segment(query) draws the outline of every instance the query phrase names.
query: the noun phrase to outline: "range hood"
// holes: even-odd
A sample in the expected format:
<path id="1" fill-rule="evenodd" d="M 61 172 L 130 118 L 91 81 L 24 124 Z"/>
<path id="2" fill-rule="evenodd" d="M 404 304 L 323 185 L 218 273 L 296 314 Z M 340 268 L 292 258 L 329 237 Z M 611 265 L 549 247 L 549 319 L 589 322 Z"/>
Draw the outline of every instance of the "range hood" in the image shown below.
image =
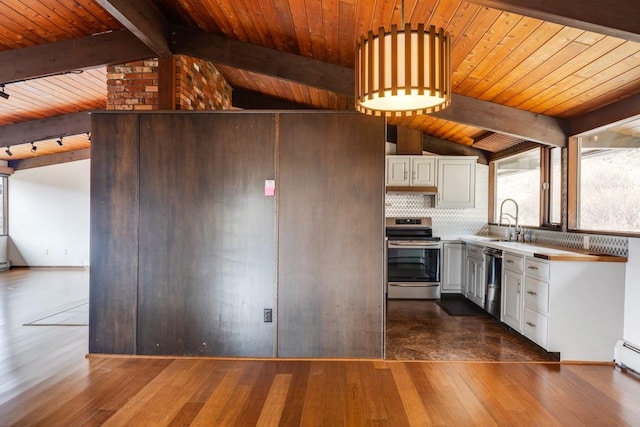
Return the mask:
<path id="1" fill-rule="evenodd" d="M 386 186 L 386 194 L 418 194 L 427 196 L 428 195 L 437 195 L 437 187 L 433 186 Z"/>

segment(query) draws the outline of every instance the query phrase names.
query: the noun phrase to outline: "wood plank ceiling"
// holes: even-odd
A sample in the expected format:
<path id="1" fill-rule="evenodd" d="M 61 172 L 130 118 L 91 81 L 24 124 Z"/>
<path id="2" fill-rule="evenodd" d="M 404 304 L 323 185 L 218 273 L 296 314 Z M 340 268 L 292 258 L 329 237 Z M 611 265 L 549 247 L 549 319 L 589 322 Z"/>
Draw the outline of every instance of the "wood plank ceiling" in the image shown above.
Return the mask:
<path id="1" fill-rule="evenodd" d="M 452 37 L 452 72 L 453 90 L 456 95 L 487 102 L 489 115 L 494 104 L 568 122 L 625 100 L 631 100 L 631 108 L 637 108 L 640 91 L 640 38 L 633 30 L 616 37 L 620 31 L 588 31 L 592 26 L 584 25 L 573 27 L 520 14 L 483 5 L 508 5 L 519 1 L 406 0 L 404 13 L 406 22 L 431 24 L 445 28 Z M 176 24 L 225 38 L 317 60 L 345 68 L 353 68 L 355 38 L 369 30 L 401 22 L 401 1 L 337 0 L 156 0 L 150 7 L 159 10 L 169 24 Z M 141 7 L 145 0 L 0 0 L 0 64 L 3 54 L 35 46 L 42 46 L 130 27 L 124 19 L 116 20 L 104 8 L 150 10 Z M 101 63 L 85 67 L 83 72 L 19 81 L 3 81 L 0 65 L 0 83 L 4 83 L 9 99 L 0 99 L 0 146 L 13 145 L 2 139 L 2 126 L 65 114 L 104 108 L 106 101 L 105 67 Z M 223 63 L 217 66 L 233 87 L 287 100 L 311 108 L 353 110 L 353 95 L 339 90 L 328 90 Z M 432 137 L 470 146 L 488 131 L 499 132 L 509 119 L 486 120 L 486 124 L 457 118 L 457 112 L 446 116 L 426 115 L 389 120 L 394 124 L 415 128 Z M 640 21 L 640 13 L 632 0 L 620 0 L 619 12 L 634 11 L 623 21 Z M 50 152 L 89 147 L 86 136 L 76 138 L 79 145 L 64 144 L 62 148 L 49 138 Z M 16 149 L 12 159 L 35 156 L 46 150 L 31 153 L 29 145 Z M 504 148 L 504 139 L 499 146 L 483 145 L 483 149 L 490 152 Z M 570 3 L 579 8 L 589 8 L 577 0 Z M 0 159 L 9 160 L 2 149 Z M 542 4 L 553 4 L 552 0 L 544 0 Z"/>

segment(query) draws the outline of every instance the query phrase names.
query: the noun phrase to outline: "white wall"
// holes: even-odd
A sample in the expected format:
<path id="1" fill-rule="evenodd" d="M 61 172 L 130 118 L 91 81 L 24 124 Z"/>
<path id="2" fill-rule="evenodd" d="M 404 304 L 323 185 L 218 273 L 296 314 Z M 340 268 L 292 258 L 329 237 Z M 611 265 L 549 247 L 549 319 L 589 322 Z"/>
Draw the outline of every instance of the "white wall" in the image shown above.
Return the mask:
<path id="1" fill-rule="evenodd" d="M 640 238 L 629 238 L 628 242 L 629 248 L 628 261 L 626 267 L 625 293 L 624 322 L 624 339 L 640 347 L 640 252 Z"/>
<path id="2" fill-rule="evenodd" d="M 9 197 L 9 258 L 13 266 L 89 266 L 89 248 L 90 174 L 90 159 L 67 163 L 18 171 L 9 177 L 8 193 Z"/>

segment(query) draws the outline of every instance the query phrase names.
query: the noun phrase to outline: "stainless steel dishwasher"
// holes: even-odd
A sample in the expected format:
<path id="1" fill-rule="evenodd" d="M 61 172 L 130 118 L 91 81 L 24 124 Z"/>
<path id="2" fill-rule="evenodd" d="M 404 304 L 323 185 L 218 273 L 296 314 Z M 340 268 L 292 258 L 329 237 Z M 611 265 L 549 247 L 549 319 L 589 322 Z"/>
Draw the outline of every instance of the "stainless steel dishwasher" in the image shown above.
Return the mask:
<path id="1" fill-rule="evenodd" d="M 486 259 L 486 279 L 485 288 L 486 292 L 485 297 L 485 304 L 484 309 L 490 314 L 500 321 L 501 297 L 502 258 L 503 253 L 502 250 L 486 247 L 485 246 L 484 252 Z"/>

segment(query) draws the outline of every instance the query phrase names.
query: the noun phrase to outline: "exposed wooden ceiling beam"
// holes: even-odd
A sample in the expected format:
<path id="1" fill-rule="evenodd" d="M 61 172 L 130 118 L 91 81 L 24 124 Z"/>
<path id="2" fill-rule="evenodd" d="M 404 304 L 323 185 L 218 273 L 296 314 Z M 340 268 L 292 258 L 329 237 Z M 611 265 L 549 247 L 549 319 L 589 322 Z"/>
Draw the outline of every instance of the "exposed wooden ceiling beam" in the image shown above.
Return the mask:
<path id="1" fill-rule="evenodd" d="M 185 54 L 213 62 L 279 78 L 322 89 L 343 94 L 354 95 L 354 70 L 309 58 L 219 36 L 196 29 L 174 25 L 171 32 L 171 43 L 174 53 Z"/>
<path id="2" fill-rule="evenodd" d="M 570 120 L 569 125 L 569 131 L 571 136 L 577 136 L 586 132 L 594 131 L 608 126 L 614 123 L 640 115 L 640 94 L 639 94 L 605 106 L 579 117 Z"/>
<path id="3" fill-rule="evenodd" d="M 568 128 L 568 123 L 563 120 L 514 108 L 469 97 L 453 94 L 451 104 L 447 109 L 431 114 L 435 117 L 489 130 L 498 133 L 521 139 L 558 147 L 565 147 L 567 142 Z"/>
<path id="4" fill-rule="evenodd" d="M 354 95 L 355 78 L 353 69 L 323 62 L 312 59 L 226 38 L 183 26 L 172 26 L 172 46 L 175 52 L 189 55 L 213 62 L 276 77 L 340 94 Z M 452 106 L 432 115 L 448 120 L 482 128 L 523 139 L 555 146 L 565 146 L 567 124 L 561 120 L 489 102 L 453 94 Z"/>
<path id="5" fill-rule="evenodd" d="M 76 150 L 36 157 L 27 159 L 13 160 L 8 162 L 9 166 L 15 170 L 21 170 L 52 165 L 57 164 L 81 160 L 90 159 L 91 148 L 85 148 L 87 149 Z"/>
<path id="6" fill-rule="evenodd" d="M 115 64 L 154 57 L 154 53 L 131 33 L 126 30 L 112 32 L 47 44 L 0 52 L 0 83 L 10 83 L 35 78 L 49 76 L 68 71 L 93 68 L 106 65 Z"/>
<path id="7" fill-rule="evenodd" d="M 96 2 L 108 12 L 125 27 L 160 57 L 165 57 L 171 54 L 168 39 L 170 25 L 168 20 L 158 8 L 155 4 L 147 0 L 96 0 Z"/>
<path id="8" fill-rule="evenodd" d="M 540 144 L 535 143 L 526 141 L 506 149 L 489 155 L 489 161 L 494 161 L 502 159 L 513 155 L 522 153 L 540 147 Z"/>
<path id="9" fill-rule="evenodd" d="M 91 131 L 91 123 L 90 114 L 86 112 L 78 113 L 64 115 L 43 119 L 17 123 L 0 127 L 0 146 L 5 147 L 34 142 L 72 135 L 77 135 Z"/>
<path id="10" fill-rule="evenodd" d="M 640 42 L 640 19 L 638 19 L 638 0 L 618 0 L 609 4 L 600 0 L 470 0 L 468 2 L 536 18 L 543 20 L 633 41 Z"/>

